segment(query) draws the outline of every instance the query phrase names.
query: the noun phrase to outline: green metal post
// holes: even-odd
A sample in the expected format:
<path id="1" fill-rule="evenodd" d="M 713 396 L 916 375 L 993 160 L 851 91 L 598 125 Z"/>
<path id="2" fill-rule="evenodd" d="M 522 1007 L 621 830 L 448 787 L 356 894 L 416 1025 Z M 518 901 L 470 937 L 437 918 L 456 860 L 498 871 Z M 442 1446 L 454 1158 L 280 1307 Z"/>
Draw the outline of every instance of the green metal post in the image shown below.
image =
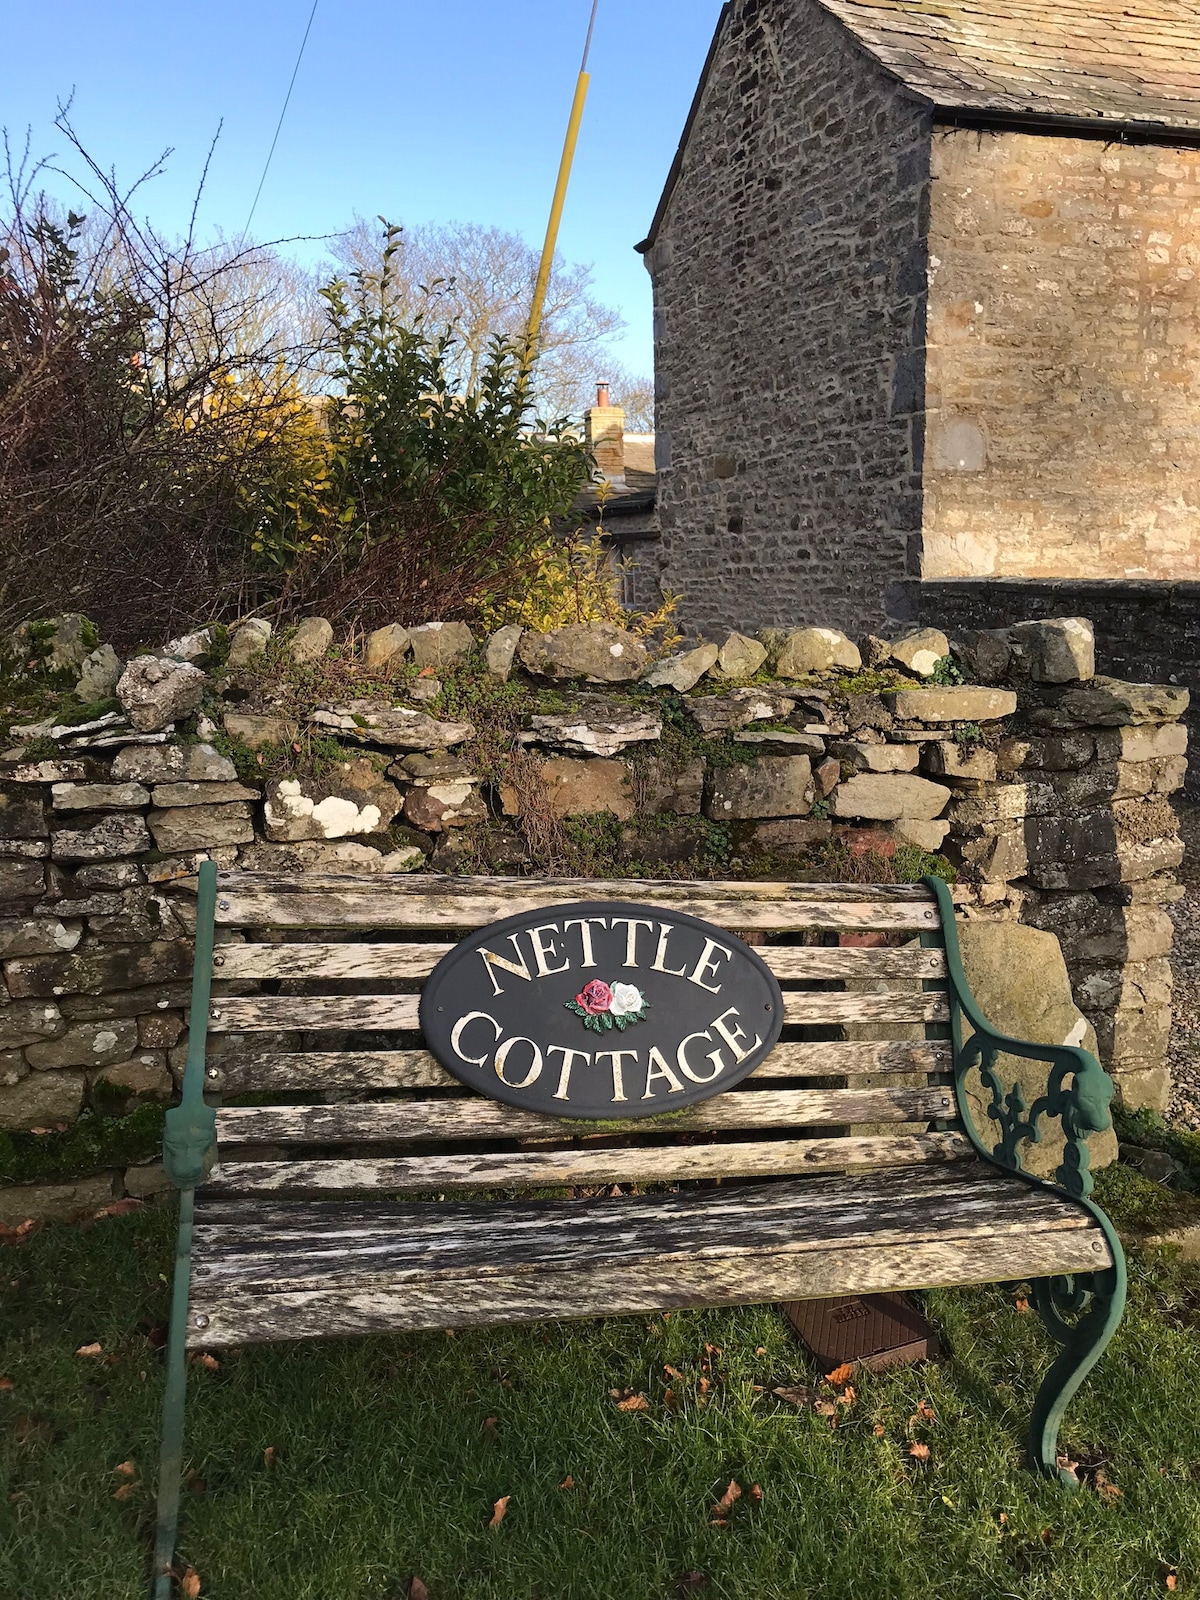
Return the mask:
<path id="1" fill-rule="evenodd" d="M 190 1280 L 190 1259 L 194 1210 L 194 1189 L 181 1191 L 167 1354 L 167 1377 L 164 1398 L 158 1487 L 153 1600 L 170 1600 L 172 1589 L 172 1565 L 177 1528 L 182 1470 L 186 1383 L 186 1328 Z"/>
<path id="2" fill-rule="evenodd" d="M 216 1149 L 216 1111 L 204 1102 L 204 1074 L 212 976 L 217 874 L 215 863 L 205 861 L 199 871 L 195 947 L 188 1047 L 180 1104 L 167 1112 L 164 1131 L 164 1166 L 170 1180 L 181 1191 L 167 1354 L 167 1381 L 164 1395 L 153 1576 L 153 1600 L 170 1600 L 182 1470 L 186 1382 L 186 1340 L 195 1190 L 206 1174 Z"/>

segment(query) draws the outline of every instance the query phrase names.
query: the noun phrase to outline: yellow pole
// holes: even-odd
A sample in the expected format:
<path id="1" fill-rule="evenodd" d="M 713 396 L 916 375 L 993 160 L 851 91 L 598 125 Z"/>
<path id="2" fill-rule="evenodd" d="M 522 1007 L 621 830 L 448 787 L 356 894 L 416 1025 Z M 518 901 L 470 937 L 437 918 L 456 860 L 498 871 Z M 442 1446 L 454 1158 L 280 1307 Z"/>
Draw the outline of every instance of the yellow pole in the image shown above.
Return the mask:
<path id="1" fill-rule="evenodd" d="M 564 205 L 590 80 L 587 65 L 597 12 L 598 0 L 593 0 L 587 38 L 568 125 L 527 327 L 525 350 L 525 366 L 527 372 L 533 365 Z"/>

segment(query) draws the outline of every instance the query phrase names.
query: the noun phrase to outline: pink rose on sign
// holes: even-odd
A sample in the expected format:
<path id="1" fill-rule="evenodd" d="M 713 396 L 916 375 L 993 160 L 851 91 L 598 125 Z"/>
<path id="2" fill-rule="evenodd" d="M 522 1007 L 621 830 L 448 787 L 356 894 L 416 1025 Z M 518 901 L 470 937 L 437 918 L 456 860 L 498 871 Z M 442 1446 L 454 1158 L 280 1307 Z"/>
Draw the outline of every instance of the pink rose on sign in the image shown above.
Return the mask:
<path id="1" fill-rule="evenodd" d="M 608 1011 L 611 1005 L 612 993 L 609 985 L 601 980 L 591 980 L 576 998 L 576 1004 L 590 1016 L 596 1016 Z"/>

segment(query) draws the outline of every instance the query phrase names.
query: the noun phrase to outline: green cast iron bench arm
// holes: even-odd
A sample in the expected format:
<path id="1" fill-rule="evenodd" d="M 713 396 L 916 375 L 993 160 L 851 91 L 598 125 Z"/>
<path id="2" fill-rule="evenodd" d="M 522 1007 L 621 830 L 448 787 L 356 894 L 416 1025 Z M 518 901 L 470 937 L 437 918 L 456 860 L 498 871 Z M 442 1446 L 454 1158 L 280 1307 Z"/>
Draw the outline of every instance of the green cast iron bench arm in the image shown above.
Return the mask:
<path id="1" fill-rule="evenodd" d="M 963 967 L 951 894 L 942 879 L 926 878 L 939 903 L 946 959 L 956 1102 L 965 1133 L 980 1157 L 1029 1185 L 1065 1193 L 1090 1214 L 1103 1233 L 1111 1253 L 1112 1265 L 1095 1272 L 1042 1278 L 1031 1281 L 1033 1301 L 1047 1332 L 1061 1347 L 1036 1396 L 1028 1439 L 1029 1454 L 1035 1469 L 1073 1489 L 1080 1486 L 1072 1470 L 1060 1464 L 1057 1446 L 1058 1427 L 1067 1405 L 1112 1338 L 1123 1313 L 1127 1289 L 1127 1269 L 1120 1240 L 1112 1221 L 1090 1197 L 1093 1186 L 1086 1135 L 1110 1129 L 1114 1083 L 1091 1052 L 1075 1046 L 1039 1044 L 1009 1037 L 992 1026 L 983 1015 L 969 987 Z M 1019 1146 L 1042 1140 L 1042 1118 L 1058 1117 L 1064 1134 L 1064 1152 L 1053 1183 L 1026 1171 Z M 995 1063 L 1002 1054 L 1047 1065 L 1046 1089 L 1028 1105 L 1019 1083 L 1006 1093 Z M 988 1119 L 999 1126 L 999 1139 L 989 1143 L 978 1127 L 966 1087 L 967 1074 L 977 1068 L 989 1098 Z M 974 1030 L 964 1044 L 963 1020 Z"/>
<path id="2" fill-rule="evenodd" d="M 1043 1044 L 1012 1038 L 993 1027 L 983 1015 L 969 987 L 963 967 L 951 897 L 942 879 L 926 879 L 938 896 L 942 916 L 951 1016 L 951 1033 L 956 1097 L 966 1133 L 979 1153 L 993 1163 L 1025 1176 L 1019 1145 L 1041 1142 L 1043 1116 L 1060 1119 L 1065 1139 L 1063 1160 L 1056 1172 L 1057 1187 L 1074 1198 L 1083 1201 L 1093 1188 L 1086 1135 L 1110 1129 L 1112 1122 L 1109 1107 L 1115 1090 L 1111 1079 L 1091 1052 L 1075 1046 Z M 1002 1054 L 1043 1063 L 1049 1068 L 1045 1090 L 1029 1105 L 1019 1084 L 1006 1093 L 995 1064 Z M 999 1139 L 990 1145 L 977 1124 L 966 1090 L 966 1077 L 976 1067 L 991 1099 L 986 1116 L 999 1127 Z M 972 1036 L 963 1043 L 963 1020 L 972 1028 Z"/>

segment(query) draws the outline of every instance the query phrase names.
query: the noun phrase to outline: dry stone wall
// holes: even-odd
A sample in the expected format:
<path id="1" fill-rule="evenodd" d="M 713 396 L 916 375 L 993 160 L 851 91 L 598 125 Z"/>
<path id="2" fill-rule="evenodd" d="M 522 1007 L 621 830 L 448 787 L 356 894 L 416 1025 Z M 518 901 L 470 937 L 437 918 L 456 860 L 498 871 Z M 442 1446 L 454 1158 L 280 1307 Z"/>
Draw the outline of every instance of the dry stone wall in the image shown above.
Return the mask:
<path id="1" fill-rule="evenodd" d="M 153 1155 L 159 1111 L 177 1087 L 186 1049 L 194 873 L 201 859 L 256 872 L 583 872 L 595 876 L 917 877 L 930 869 L 957 876 L 956 897 L 967 918 L 1020 920 L 1059 937 L 1078 1004 L 1128 1105 L 1166 1106 L 1172 900 L 1182 848 L 1169 798 L 1186 774 L 1185 690 L 1096 676 L 1091 626 L 1080 619 L 1053 619 L 949 638 L 929 627 L 890 642 L 817 627 L 732 636 L 658 660 L 634 637 L 601 622 L 534 635 L 509 627 L 478 641 L 462 623 L 388 627 L 351 646 L 317 618 L 280 640 L 261 622 L 191 634 L 122 665 L 67 617 L 9 643 L 9 684 L 42 674 L 78 684 L 47 717 L 13 725 L 0 762 L 0 1199 L 0 1224 L 101 1206 L 163 1187 Z M 113 701 L 95 694 L 100 665 Z"/>

